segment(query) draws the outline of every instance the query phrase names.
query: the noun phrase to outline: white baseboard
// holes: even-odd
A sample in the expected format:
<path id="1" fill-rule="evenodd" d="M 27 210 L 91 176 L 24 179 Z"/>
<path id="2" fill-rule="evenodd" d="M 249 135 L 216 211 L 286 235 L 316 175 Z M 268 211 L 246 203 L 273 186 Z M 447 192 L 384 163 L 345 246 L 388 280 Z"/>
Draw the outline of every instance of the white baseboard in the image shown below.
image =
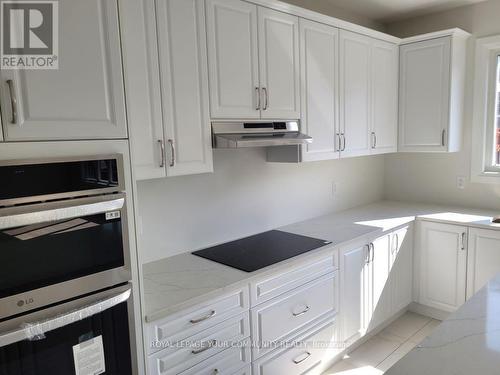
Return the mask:
<path id="1" fill-rule="evenodd" d="M 409 311 L 417 313 L 434 319 L 441 320 L 441 321 L 447 318 L 451 313 L 431 307 L 419 304 L 420 303 L 413 302 L 409 305 L 408 309 Z"/>

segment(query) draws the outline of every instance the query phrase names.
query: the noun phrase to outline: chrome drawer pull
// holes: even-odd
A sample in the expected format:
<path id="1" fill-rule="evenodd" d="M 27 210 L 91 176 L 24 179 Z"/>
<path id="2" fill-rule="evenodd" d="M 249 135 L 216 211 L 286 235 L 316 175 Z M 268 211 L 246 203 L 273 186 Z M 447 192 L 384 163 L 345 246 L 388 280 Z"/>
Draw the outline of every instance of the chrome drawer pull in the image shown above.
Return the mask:
<path id="1" fill-rule="evenodd" d="M 216 311 L 215 310 L 211 310 L 211 312 L 205 316 L 201 317 L 202 318 L 192 319 L 191 318 L 190 323 L 195 324 L 201 322 L 210 318 L 216 315 Z"/>
<path id="2" fill-rule="evenodd" d="M 299 364 L 303 362 L 311 356 L 311 353 L 309 352 L 305 352 L 306 356 L 303 358 L 299 360 L 294 359 L 293 361 L 295 364 Z"/>
<path id="3" fill-rule="evenodd" d="M 217 342 L 214 338 L 206 343 L 206 345 L 201 344 L 201 348 L 200 349 L 192 350 L 191 353 L 194 354 L 199 354 L 213 347 Z"/>
<path id="4" fill-rule="evenodd" d="M 294 316 L 296 317 L 304 314 L 310 310 L 310 307 L 309 306 L 305 306 L 307 307 L 302 311 L 298 313 L 293 313 L 293 317 Z"/>

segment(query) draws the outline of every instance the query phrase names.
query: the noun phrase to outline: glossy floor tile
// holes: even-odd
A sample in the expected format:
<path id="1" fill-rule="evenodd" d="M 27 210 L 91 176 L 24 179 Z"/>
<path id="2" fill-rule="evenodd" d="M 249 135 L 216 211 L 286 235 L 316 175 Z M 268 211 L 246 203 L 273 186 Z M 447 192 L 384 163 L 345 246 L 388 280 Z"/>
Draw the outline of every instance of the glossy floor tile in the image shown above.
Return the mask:
<path id="1" fill-rule="evenodd" d="M 441 322 L 415 313 L 408 312 L 399 318 L 379 333 L 347 355 L 339 362 L 326 371 L 323 375 L 381 375 L 410 351 L 427 336 L 432 332 L 432 330 Z"/>

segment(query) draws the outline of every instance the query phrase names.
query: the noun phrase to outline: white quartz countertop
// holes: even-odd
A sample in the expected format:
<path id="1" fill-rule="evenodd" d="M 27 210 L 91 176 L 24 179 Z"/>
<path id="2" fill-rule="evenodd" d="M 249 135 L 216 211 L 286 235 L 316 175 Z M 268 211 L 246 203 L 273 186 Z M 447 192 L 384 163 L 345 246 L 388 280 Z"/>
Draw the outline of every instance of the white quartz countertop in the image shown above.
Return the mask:
<path id="1" fill-rule="evenodd" d="M 429 336 L 385 373 L 388 375 L 468 375 L 472 374 L 489 375 L 496 375 L 500 373 L 500 274 L 479 291 L 461 307 L 447 319 L 442 322 Z"/>
<path id="2" fill-rule="evenodd" d="M 382 201 L 289 225 L 275 229 L 331 241 L 332 244 L 250 273 L 245 272 L 187 253 L 182 254 L 145 264 L 143 270 L 145 315 L 146 321 L 151 322 L 190 306 L 247 284 L 252 280 L 263 277 L 268 274 L 282 270 L 331 253 L 339 245 L 367 236 L 375 236 L 395 229 L 413 221 L 416 217 L 441 222 L 493 229 L 500 229 L 500 224 L 491 223 L 492 216 L 500 213 L 462 208 L 454 208 L 423 204 Z M 207 244 L 207 248 L 217 244 Z"/>

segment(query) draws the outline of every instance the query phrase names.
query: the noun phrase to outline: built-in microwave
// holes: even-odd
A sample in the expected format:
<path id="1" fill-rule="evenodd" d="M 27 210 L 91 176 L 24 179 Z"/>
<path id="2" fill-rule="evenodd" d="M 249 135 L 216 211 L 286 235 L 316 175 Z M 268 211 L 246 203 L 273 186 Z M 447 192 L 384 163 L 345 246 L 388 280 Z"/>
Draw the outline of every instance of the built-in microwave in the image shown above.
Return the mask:
<path id="1" fill-rule="evenodd" d="M 0 320 L 126 282 L 131 279 L 126 201 L 123 176 L 123 163 L 121 155 L 101 155 L 92 157 L 44 160 L 31 160 L 0 162 Z"/>

